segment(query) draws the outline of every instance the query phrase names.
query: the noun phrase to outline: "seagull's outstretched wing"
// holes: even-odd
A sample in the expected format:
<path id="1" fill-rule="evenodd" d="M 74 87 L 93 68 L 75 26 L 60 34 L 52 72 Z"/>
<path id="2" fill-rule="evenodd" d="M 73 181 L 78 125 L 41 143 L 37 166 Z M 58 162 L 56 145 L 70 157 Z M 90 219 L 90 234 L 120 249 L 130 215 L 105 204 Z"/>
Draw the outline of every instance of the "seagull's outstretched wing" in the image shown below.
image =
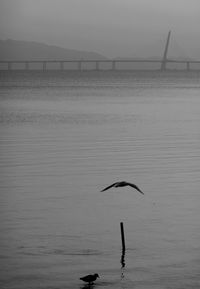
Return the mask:
<path id="1" fill-rule="evenodd" d="M 111 185 L 107 187 L 100 191 L 102 192 L 107 190 L 110 189 L 110 188 L 115 186 L 118 182 L 114 183 Z"/>
<path id="2" fill-rule="evenodd" d="M 132 187 L 138 191 L 142 194 L 144 195 L 144 194 L 135 184 L 131 183 L 128 183 L 126 184 Z"/>

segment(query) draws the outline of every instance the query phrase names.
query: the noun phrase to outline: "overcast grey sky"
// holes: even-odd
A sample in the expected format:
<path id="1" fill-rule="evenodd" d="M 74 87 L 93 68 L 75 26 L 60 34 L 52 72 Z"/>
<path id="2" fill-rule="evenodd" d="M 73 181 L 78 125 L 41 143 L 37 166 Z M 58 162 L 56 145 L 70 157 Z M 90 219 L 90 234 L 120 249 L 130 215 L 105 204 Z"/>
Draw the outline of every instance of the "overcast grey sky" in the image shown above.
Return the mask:
<path id="1" fill-rule="evenodd" d="M 67 48 L 81 50 L 94 51 L 102 54 L 108 57 L 127 56 L 142 56 L 146 57 L 153 56 L 158 56 L 162 54 L 167 34 L 170 29 L 172 30 L 171 45 L 169 50 L 169 54 L 196 58 L 200 58 L 200 0 L 0 0 L 0 39 L 5 39 L 9 38 L 19 40 L 35 41 Z"/>

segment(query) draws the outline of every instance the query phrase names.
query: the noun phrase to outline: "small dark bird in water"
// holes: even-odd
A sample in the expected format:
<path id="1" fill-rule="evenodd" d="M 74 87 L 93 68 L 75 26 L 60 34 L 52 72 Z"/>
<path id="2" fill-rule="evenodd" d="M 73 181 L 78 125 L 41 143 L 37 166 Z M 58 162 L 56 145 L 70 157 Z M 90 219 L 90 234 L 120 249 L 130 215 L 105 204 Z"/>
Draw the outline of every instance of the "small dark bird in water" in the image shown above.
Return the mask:
<path id="1" fill-rule="evenodd" d="M 144 195 L 144 193 L 134 184 L 128 182 L 122 181 L 120 182 L 113 183 L 112 185 L 111 185 L 103 189 L 101 192 L 105 191 L 113 187 L 119 187 L 130 186 L 137 190 L 138 191 L 142 194 Z"/>
<path id="2" fill-rule="evenodd" d="M 81 280 L 90 284 L 91 284 L 98 278 L 100 278 L 98 274 L 96 273 L 92 275 L 88 275 L 80 278 L 80 280 Z"/>

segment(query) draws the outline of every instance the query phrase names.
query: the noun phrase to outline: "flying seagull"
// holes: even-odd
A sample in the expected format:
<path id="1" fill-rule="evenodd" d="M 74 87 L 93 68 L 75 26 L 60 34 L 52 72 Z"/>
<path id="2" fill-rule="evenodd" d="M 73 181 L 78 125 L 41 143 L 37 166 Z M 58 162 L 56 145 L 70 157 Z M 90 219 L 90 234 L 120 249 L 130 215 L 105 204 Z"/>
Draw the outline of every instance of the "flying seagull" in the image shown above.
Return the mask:
<path id="1" fill-rule="evenodd" d="M 144 193 L 134 184 L 128 182 L 122 181 L 120 182 L 113 183 L 112 185 L 111 185 L 103 189 L 101 192 L 105 191 L 113 187 L 119 187 L 130 186 L 137 190 L 138 191 L 142 194 L 144 195 Z"/>
<path id="2" fill-rule="evenodd" d="M 96 273 L 93 275 L 88 275 L 80 278 L 80 280 L 81 280 L 90 284 L 91 284 L 98 278 L 100 278 L 98 274 Z"/>

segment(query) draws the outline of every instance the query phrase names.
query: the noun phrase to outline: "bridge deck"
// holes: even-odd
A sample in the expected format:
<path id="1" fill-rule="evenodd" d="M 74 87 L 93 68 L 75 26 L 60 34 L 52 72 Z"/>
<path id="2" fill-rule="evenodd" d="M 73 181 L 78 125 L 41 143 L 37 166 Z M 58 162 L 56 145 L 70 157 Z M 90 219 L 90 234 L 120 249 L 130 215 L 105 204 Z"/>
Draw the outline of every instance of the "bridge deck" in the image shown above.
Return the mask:
<path id="1" fill-rule="evenodd" d="M 31 70 L 31 64 L 39 64 L 41 65 L 40 69 L 44 70 L 48 70 L 48 65 L 53 63 L 54 64 L 58 64 L 60 70 L 67 70 L 67 68 L 63 65 L 66 63 L 72 63 L 76 65 L 76 69 L 78 70 L 82 70 L 83 66 L 83 65 L 87 64 L 94 63 L 95 67 L 94 69 L 97 70 L 103 69 L 99 65 L 105 63 L 109 64 L 111 70 L 117 70 L 117 64 L 122 64 L 122 63 L 126 64 L 128 63 L 132 64 L 137 63 L 156 64 L 160 64 L 160 68 L 162 68 L 162 66 L 163 60 L 143 59 L 110 59 L 112 60 L 106 59 L 98 60 L 92 59 L 86 60 L 81 59 L 79 60 L 0 60 L 0 70 L 2 70 L 2 66 L 4 65 L 4 70 L 14 70 L 14 67 L 13 69 L 14 64 L 22 64 L 24 68 L 24 70 Z M 190 70 L 191 65 L 194 64 L 200 64 L 200 60 L 193 60 L 167 59 L 166 61 L 165 70 L 167 70 L 167 65 L 171 63 L 176 64 L 183 64 L 186 66 L 184 66 L 186 70 Z M 130 69 L 134 70 L 134 67 Z"/>

